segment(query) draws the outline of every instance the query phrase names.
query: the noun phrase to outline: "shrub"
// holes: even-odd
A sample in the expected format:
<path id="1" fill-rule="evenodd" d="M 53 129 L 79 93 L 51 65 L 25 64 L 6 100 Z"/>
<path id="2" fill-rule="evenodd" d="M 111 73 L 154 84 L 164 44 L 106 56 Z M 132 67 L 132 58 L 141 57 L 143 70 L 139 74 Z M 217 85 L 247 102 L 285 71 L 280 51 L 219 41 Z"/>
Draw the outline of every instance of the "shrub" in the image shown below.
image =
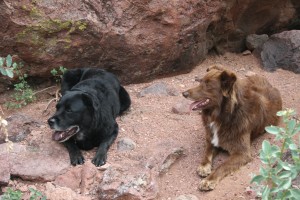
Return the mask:
<path id="1" fill-rule="evenodd" d="M 300 168 L 300 150 L 299 146 L 300 140 L 300 136 L 299 138 L 298 145 L 295 141 L 295 137 L 300 131 L 300 124 L 299 120 L 294 116 L 296 115 L 295 111 L 291 109 L 288 109 L 283 111 L 279 111 L 276 115 L 282 117 L 283 121 L 284 127 L 273 126 L 269 126 L 264 129 L 269 133 L 275 135 L 275 140 L 279 140 L 282 141 L 282 145 L 280 147 L 274 144 L 272 144 L 268 141 L 264 140 L 262 144 L 262 149 L 260 153 L 260 159 L 263 164 L 260 168 L 260 174 L 253 177 L 251 182 L 256 184 L 255 188 L 257 195 L 262 197 L 263 200 L 272 199 L 300 199 L 300 189 L 292 185 L 293 181 L 299 176 Z M 288 155 L 290 159 L 285 159 L 286 155 Z"/>
<path id="2" fill-rule="evenodd" d="M 21 64 L 17 64 L 15 63 L 11 66 L 14 66 L 9 70 L 11 70 L 12 76 L 17 75 L 19 80 L 19 82 L 15 84 L 14 85 L 14 94 L 11 96 L 14 98 L 14 102 L 12 101 L 6 103 L 6 107 L 11 108 L 20 108 L 23 106 L 27 105 L 27 104 L 32 102 L 36 99 L 35 96 L 35 95 L 32 89 L 26 80 L 28 76 L 26 73 L 22 73 L 21 68 L 24 66 Z M 8 62 L 11 63 L 11 61 Z"/>

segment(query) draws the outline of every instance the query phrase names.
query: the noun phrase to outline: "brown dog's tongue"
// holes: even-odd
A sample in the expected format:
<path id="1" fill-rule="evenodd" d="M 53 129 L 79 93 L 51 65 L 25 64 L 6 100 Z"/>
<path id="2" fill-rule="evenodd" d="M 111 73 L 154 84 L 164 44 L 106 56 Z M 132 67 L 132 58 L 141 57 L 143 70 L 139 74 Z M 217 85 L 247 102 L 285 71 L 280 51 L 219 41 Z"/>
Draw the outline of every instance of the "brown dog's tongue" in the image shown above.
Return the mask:
<path id="1" fill-rule="evenodd" d="M 197 101 L 194 102 L 190 105 L 189 110 L 190 108 L 190 112 L 194 110 L 199 110 L 206 106 L 210 101 L 209 99 L 203 99 L 205 100 Z"/>
<path id="2" fill-rule="evenodd" d="M 203 101 L 196 101 L 192 103 L 189 108 L 190 110 L 190 112 L 197 109 L 199 104 L 203 103 L 201 102 Z"/>

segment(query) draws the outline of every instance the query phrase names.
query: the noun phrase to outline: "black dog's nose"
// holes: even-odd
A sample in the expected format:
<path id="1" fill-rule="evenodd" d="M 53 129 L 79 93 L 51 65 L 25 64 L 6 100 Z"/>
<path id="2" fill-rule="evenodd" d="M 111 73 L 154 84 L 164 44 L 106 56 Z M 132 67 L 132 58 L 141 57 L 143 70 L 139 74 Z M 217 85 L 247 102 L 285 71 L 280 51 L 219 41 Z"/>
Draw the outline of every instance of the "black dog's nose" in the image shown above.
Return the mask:
<path id="1" fill-rule="evenodd" d="M 50 118 L 49 120 L 48 118 L 48 123 L 51 128 L 53 127 L 55 123 L 55 119 L 54 118 Z"/>
<path id="2" fill-rule="evenodd" d="M 189 95 L 189 92 L 187 91 L 183 92 L 182 94 L 186 99 Z"/>

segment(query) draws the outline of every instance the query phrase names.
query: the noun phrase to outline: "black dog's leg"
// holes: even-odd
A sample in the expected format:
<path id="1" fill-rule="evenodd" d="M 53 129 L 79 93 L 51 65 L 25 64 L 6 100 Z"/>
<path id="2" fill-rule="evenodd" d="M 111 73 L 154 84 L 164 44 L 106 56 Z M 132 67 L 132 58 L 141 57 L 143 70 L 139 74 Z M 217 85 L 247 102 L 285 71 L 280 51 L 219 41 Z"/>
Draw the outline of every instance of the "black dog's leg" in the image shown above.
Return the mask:
<path id="1" fill-rule="evenodd" d="M 95 156 L 92 161 L 92 163 L 96 166 L 101 166 L 105 164 L 106 162 L 107 156 L 107 152 L 109 148 L 116 138 L 118 134 L 118 125 L 116 124 L 112 134 L 110 134 L 110 136 L 106 138 L 102 141 L 101 142 Z"/>
<path id="2" fill-rule="evenodd" d="M 64 145 L 67 149 L 69 153 L 71 164 L 75 166 L 78 164 L 83 164 L 84 162 L 84 158 L 81 153 L 80 150 L 74 142 L 73 140 L 68 140 L 62 143 L 64 144 Z"/>

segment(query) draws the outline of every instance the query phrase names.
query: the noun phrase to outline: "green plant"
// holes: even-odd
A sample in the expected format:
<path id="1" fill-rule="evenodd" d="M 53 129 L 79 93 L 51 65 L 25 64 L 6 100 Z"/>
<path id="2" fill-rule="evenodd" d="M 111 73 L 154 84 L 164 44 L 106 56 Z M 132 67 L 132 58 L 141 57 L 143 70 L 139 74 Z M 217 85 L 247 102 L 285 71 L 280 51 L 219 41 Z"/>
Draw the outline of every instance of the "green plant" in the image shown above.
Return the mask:
<path id="1" fill-rule="evenodd" d="M 0 71 L 2 75 L 7 76 L 11 78 L 13 78 L 14 74 L 14 69 L 18 68 L 17 67 L 17 63 L 13 62 L 12 63 L 12 59 L 11 55 L 7 55 L 7 57 L 6 58 L 0 57 Z"/>
<path id="2" fill-rule="evenodd" d="M 6 105 L 9 108 L 20 108 L 23 106 L 27 105 L 27 104 L 32 102 L 36 99 L 35 94 L 30 86 L 26 80 L 28 76 L 27 74 L 22 72 L 21 69 L 23 67 L 21 63 L 14 68 L 14 71 L 17 76 L 18 76 L 19 82 L 15 84 L 14 85 L 14 94 L 12 95 L 15 101 L 13 102 L 7 102 Z"/>
<path id="3" fill-rule="evenodd" d="M 20 200 L 22 196 L 22 195 L 21 191 L 17 190 L 14 190 L 10 188 L 8 188 L 6 192 L 3 195 L 1 199 L 2 200 Z"/>
<path id="4" fill-rule="evenodd" d="M 57 83 L 60 83 L 61 79 L 62 79 L 63 75 L 65 72 L 66 70 L 67 72 L 67 68 L 66 68 L 62 66 L 61 66 L 57 69 L 53 69 L 50 71 L 51 73 L 55 79 Z"/>
<path id="5" fill-rule="evenodd" d="M 6 192 L 3 195 L 1 199 L 2 200 L 21 200 L 22 198 L 22 192 L 18 190 L 14 190 L 10 188 L 8 188 Z M 47 198 L 39 191 L 35 189 L 31 188 L 29 188 L 30 192 L 30 196 L 29 200 L 46 200 Z"/>
<path id="6" fill-rule="evenodd" d="M 283 111 L 279 111 L 276 115 L 282 117 L 283 121 L 284 127 L 273 126 L 269 126 L 264 129 L 269 133 L 275 135 L 275 140 L 283 141 L 281 147 L 274 144 L 270 144 L 270 142 L 265 140 L 262 144 L 262 149 L 260 153 L 260 159 L 263 164 L 260 168 L 260 174 L 253 177 L 251 183 L 256 183 L 255 189 L 258 195 L 262 197 L 263 200 L 274 199 L 300 199 L 300 189 L 292 185 L 293 180 L 299 176 L 300 168 L 300 150 L 299 146 L 300 140 L 300 136 L 299 138 L 298 145 L 295 141 L 295 137 L 300 131 L 300 121 L 294 116 L 296 115 L 295 111 L 291 109 L 288 109 Z M 283 158 L 288 154 L 291 159 Z"/>
<path id="7" fill-rule="evenodd" d="M 46 200 L 46 196 L 45 196 L 39 191 L 32 188 L 29 188 L 31 195 L 30 193 L 31 197 L 30 195 L 30 200 L 34 200 L 38 199 L 42 200 Z"/>

